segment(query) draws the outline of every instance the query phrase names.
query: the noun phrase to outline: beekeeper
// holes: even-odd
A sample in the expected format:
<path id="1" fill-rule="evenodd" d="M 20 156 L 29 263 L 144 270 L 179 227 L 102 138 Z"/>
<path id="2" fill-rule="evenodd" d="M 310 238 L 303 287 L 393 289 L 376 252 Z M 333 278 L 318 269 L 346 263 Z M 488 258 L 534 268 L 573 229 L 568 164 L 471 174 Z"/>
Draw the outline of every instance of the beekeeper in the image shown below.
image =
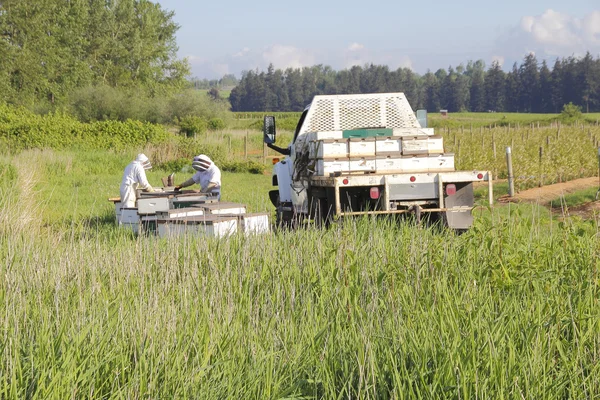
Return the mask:
<path id="1" fill-rule="evenodd" d="M 152 168 L 151 164 L 148 158 L 145 154 L 138 154 L 135 160 L 128 164 L 124 171 L 122 182 L 120 186 L 120 193 L 122 205 L 123 208 L 134 208 L 136 205 L 136 189 L 140 189 L 149 192 L 154 192 L 153 188 L 148 182 L 145 171 Z"/>
<path id="2" fill-rule="evenodd" d="M 220 201 L 221 181 L 221 173 L 219 169 L 209 157 L 203 154 L 194 157 L 192 163 L 192 167 L 197 171 L 191 178 L 175 187 L 176 191 L 194 184 L 199 184 L 201 188 L 201 193 L 211 193 L 216 196 Z"/>

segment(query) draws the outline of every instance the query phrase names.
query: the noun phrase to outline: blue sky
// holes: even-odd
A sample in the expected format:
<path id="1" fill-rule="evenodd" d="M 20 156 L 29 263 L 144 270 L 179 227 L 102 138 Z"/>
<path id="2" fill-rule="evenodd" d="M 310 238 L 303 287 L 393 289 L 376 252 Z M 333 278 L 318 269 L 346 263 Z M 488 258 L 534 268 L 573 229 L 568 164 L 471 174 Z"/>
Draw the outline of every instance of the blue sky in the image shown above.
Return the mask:
<path id="1" fill-rule="evenodd" d="M 488 66 L 496 59 L 506 71 L 515 61 L 520 62 L 527 53 L 534 52 L 539 61 L 546 59 L 551 65 L 557 57 L 580 56 L 589 50 L 595 58 L 600 56 L 600 2 L 596 0 L 499 0 L 495 1 L 481 0 L 410 2 L 398 0 L 344 1 L 310 0 L 290 2 L 267 0 L 260 2 L 234 0 L 203 2 L 176 0 L 155 0 L 165 9 L 175 12 L 174 20 L 181 26 L 177 36 L 180 57 L 188 57 L 194 77 L 213 79 L 230 73 L 240 77 L 243 70 L 257 69 L 265 71 L 270 62 L 282 69 L 324 64 L 338 70 L 368 63 L 388 66 L 392 69 L 408 67 L 419 74 L 480 59 Z"/>

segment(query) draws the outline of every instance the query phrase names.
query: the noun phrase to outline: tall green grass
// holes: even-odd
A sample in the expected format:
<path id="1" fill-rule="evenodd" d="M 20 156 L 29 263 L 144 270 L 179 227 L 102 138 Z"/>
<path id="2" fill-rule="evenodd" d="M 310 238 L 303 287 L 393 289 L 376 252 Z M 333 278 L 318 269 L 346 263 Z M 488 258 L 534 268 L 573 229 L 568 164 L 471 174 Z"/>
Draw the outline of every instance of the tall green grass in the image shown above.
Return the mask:
<path id="1" fill-rule="evenodd" d="M 115 228 L 109 214 L 93 223 L 88 217 L 101 209 L 91 201 L 77 202 L 82 215 L 73 215 L 68 225 L 61 220 L 36 218 L 59 206 L 66 216 L 71 208 L 47 201 L 47 184 L 59 181 L 42 173 L 30 179 L 36 189 L 20 186 L 29 171 L 26 157 L 1 160 L 13 178 L 0 182 L 0 219 L 14 222 L 24 215 L 32 217 L 27 224 L 12 223 L 0 225 L 0 399 L 40 398 L 486 398 L 591 398 L 600 392 L 600 328 L 599 290 L 600 230 L 596 221 L 555 222 L 545 209 L 526 205 L 476 210 L 474 228 L 462 235 L 390 220 L 368 218 L 345 220 L 326 230 L 305 230 L 248 237 L 236 235 L 226 239 L 187 237 L 171 241 L 150 236 L 137 237 Z M 240 179 L 237 184 L 251 194 L 255 183 Z M 93 160 L 81 161 L 78 154 L 72 161 L 91 168 Z M 107 171 L 117 170 L 116 159 L 107 161 Z M 55 192 L 72 193 L 68 187 L 56 184 Z M 108 186 L 110 175 L 98 173 Z"/>

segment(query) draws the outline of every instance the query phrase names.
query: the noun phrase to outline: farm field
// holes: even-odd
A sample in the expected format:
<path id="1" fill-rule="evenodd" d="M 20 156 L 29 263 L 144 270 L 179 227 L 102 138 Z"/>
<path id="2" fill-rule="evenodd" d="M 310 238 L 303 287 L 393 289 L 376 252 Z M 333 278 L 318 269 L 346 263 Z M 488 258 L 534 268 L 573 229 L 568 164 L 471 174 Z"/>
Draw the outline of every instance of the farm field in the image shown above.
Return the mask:
<path id="1" fill-rule="evenodd" d="M 23 150 L 0 157 L 0 399 L 41 398 L 504 398 L 590 398 L 600 391 L 600 317 L 599 298 L 600 229 L 597 218 L 558 218 L 547 208 L 533 204 L 497 204 L 491 208 L 482 198 L 474 212 L 476 225 L 463 235 L 395 220 L 363 218 L 340 221 L 329 228 L 274 233 L 257 237 L 235 236 L 222 240 L 187 237 L 175 241 L 135 235 L 115 227 L 113 206 L 106 199 L 117 195 L 123 168 L 140 149 L 117 150 Z M 487 168 L 502 178 L 505 145 L 512 145 L 519 188 L 596 174 L 598 126 L 573 124 L 556 127 L 441 128 L 448 149 L 457 155 L 458 168 Z M 187 179 L 191 172 L 164 166 L 180 157 L 186 147 L 214 152 L 225 162 L 250 160 L 261 163 L 276 154 L 263 151 L 260 132 L 251 129 L 222 131 L 180 144 L 146 146 L 145 150 L 156 163 L 148 178 L 154 186 L 169 172 L 176 171 L 176 181 Z M 265 174 L 223 172 L 223 200 L 246 203 L 251 211 L 272 211 L 268 195 L 271 180 L 268 165 Z M 277 143 L 286 144 L 291 136 L 288 130 Z M 539 147 L 544 150 L 539 164 Z"/>

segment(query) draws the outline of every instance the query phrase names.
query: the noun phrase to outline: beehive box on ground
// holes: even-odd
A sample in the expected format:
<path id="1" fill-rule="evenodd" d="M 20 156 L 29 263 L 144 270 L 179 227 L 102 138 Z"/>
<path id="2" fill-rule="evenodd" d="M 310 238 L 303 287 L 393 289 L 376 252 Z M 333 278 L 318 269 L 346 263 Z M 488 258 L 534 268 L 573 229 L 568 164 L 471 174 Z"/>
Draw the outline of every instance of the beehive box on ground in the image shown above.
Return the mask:
<path id="1" fill-rule="evenodd" d="M 270 230 L 269 213 L 250 213 L 248 214 L 242 214 L 237 216 L 239 224 L 238 229 L 247 235 L 268 233 Z"/>
<path id="2" fill-rule="evenodd" d="M 145 197 L 137 199 L 138 213 L 141 215 L 146 215 L 155 214 L 160 211 L 166 211 L 170 209 L 172 205 L 172 199 L 165 196 L 159 197 Z"/>
<path id="3" fill-rule="evenodd" d="M 244 204 L 229 202 L 218 202 L 214 203 L 201 205 L 199 207 L 203 209 L 207 215 L 212 214 L 212 215 L 227 214 L 234 214 L 232 215 L 245 214 L 246 212 L 246 207 Z"/>
<path id="4" fill-rule="evenodd" d="M 193 207 L 179 208 L 157 213 L 157 217 L 160 219 L 173 219 L 180 218 L 193 217 L 205 215 L 205 210 L 197 205 Z"/>
<path id="5" fill-rule="evenodd" d="M 203 236 L 212 237 L 223 237 L 236 233 L 238 226 L 238 218 L 235 216 L 209 215 L 200 216 L 177 219 L 157 219 L 157 232 L 160 237 L 171 237 L 185 235 Z"/>
<path id="6" fill-rule="evenodd" d="M 118 223 L 121 226 L 132 229 L 134 233 L 139 233 L 140 217 L 138 213 L 138 208 L 121 208 L 121 212 Z"/>

